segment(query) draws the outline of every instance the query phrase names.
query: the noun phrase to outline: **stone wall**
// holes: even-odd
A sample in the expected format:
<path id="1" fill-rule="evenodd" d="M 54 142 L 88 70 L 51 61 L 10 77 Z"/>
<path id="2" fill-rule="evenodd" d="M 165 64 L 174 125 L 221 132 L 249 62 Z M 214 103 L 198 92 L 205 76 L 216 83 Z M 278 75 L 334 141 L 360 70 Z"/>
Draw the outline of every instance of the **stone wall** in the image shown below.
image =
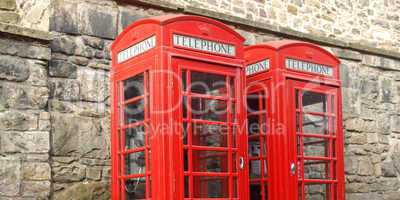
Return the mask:
<path id="1" fill-rule="evenodd" d="M 371 199 L 395 200 L 400 194 L 400 58 L 397 51 L 388 53 L 387 49 L 399 49 L 399 32 L 396 28 L 398 13 L 385 12 L 386 19 L 379 18 L 380 8 L 375 11 L 370 11 L 377 1 L 353 1 L 336 6 L 335 1 L 296 1 L 278 3 L 274 0 L 256 1 L 183 1 L 140 1 L 54 0 L 46 7 L 48 1 L 28 0 L 17 0 L 9 10 L 17 9 L 20 17 L 17 24 L 27 27 L 51 31 L 53 40 L 49 43 L 38 35 L 33 39 L 31 30 L 23 29 L 0 37 L 0 199 L 108 199 L 110 175 L 109 134 L 109 94 L 110 44 L 117 34 L 133 21 L 141 18 L 172 13 L 201 13 L 221 19 L 233 27 L 246 38 L 246 44 L 251 44 L 286 38 L 318 41 L 339 56 L 342 62 L 343 100 L 346 164 L 346 193 L 348 200 Z M 281 28 L 260 27 L 264 11 L 267 19 L 263 23 L 273 26 L 277 24 L 310 33 L 308 36 Z M 364 15 L 369 12 L 368 23 L 377 20 L 388 24 L 389 28 L 361 25 Z M 381 47 L 385 49 L 347 47 L 345 42 L 362 40 L 372 47 Z M 374 35 L 377 29 L 390 36 L 378 41 Z M 348 16 L 336 17 L 344 11 L 352 16 L 362 16 L 357 20 L 348 21 Z M 320 7 L 321 11 L 307 17 L 306 13 L 314 7 Z M 30 10 L 40 11 L 42 18 L 29 17 Z M 217 10 L 211 5 L 217 5 L 219 14 L 205 11 L 201 8 Z M 382 1 L 382 5 L 389 3 L 395 8 L 400 2 Z M 309 28 L 305 25 L 309 20 L 317 27 Z M 231 16 L 249 18 L 248 22 Z M 350 29 L 350 24 L 359 28 Z M 251 5 L 256 5 L 254 10 Z"/>
<path id="2" fill-rule="evenodd" d="M 368 43 L 376 47 L 400 51 L 400 14 L 398 11 L 400 8 L 400 1 L 396 0 L 301 0 L 161 0 L 161 2 L 166 2 L 171 3 L 183 9 L 200 8 L 246 19 L 251 21 L 265 23 L 274 26 L 280 26 L 302 32 L 312 34 L 318 36 L 325 36 L 341 40 Z M 142 2 L 154 2 L 160 4 L 158 0 L 145 0 Z"/>
<path id="3" fill-rule="evenodd" d="M 0 35 L 0 199 L 17 199 L 20 197 L 24 199 L 46 199 L 50 196 L 51 181 L 50 158 L 50 113 L 48 112 L 47 105 L 50 92 L 48 85 L 48 79 L 47 74 L 48 62 L 51 58 L 50 49 L 45 41 L 24 38 L 14 36 L 1 32 Z"/>

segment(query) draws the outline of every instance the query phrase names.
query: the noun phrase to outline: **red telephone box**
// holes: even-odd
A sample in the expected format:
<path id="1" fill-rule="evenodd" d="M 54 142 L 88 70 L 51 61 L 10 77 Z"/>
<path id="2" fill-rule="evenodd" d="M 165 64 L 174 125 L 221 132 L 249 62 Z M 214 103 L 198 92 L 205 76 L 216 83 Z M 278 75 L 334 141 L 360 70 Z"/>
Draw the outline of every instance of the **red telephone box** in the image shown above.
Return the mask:
<path id="1" fill-rule="evenodd" d="M 247 80 L 248 126 L 250 189 L 251 199 L 288 200 L 344 200 L 343 140 L 341 110 L 341 84 L 339 74 L 340 61 L 331 53 L 320 47 L 309 43 L 286 40 L 256 45 L 245 48 L 246 70 Z"/>
<path id="2" fill-rule="evenodd" d="M 118 37 L 112 45 L 112 71 L 111 75 L 112 93 L 112 130 L 111 134 L 112 146 L 112 199 L 159 199 L 163 200 L 216 198 L 221 199 L 247 199 L 247 169 L 244 165 L 247 155 L 247 140 L 243 128 L 245 118 L 244 93 L 245 81 L 243 51 L 243 37 L 229 27 L 221 23 L 204 17 L 180 15 L 171 15 L 140 20 L 127 27 Z"/>

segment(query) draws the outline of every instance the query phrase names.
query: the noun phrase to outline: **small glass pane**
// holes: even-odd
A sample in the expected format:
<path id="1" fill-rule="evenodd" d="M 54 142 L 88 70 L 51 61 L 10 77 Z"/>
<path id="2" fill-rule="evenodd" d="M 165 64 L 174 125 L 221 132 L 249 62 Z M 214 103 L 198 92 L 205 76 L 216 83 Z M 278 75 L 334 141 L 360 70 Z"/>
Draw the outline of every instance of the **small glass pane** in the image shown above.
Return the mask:
<path id="1" fill-rule="evenodd" d="M 193 171 L 198 172 L 227 172 L 228 170 L 228 152 L 209 151 L 193 150 L 192 155 L 193 153 Z"/>
<path id="2" fill-rule="evenodd" d="M 188 126 L 187 122 L 184 122 L 183 125 L 182 129 L 184 130 L 182 130 L 183 136 L 183 144 L 186 145 L 188 144 Z"/>
<path id="3" fill-rule="evenodd" d="M 232 126 L 232 148 L 236 148 L 237 138 L 236 139 L 237 135 L 237 130 L 236 126 Z"/>
<path id="4" fill-rule="evenodd" d="M 321 160 L 306 160 L 304 163 L 304 178 L 307 179 L 328 179 L 329 177 L 329 166 L 330 166 L 329 162 Z"/>
<path id="5" fill-rule="evenodd" d="M 268 200 L 268 184 L 264 184 L 264 200 Z"/>
<path id="6" fill-rule="evenodd" d="M 187 106 L 188 108 L 187 96 L 183 96 L 182 100 L 183 114 L 183 118 L 186 119 L 188 115 L 187 113 L 188 111 Z"/>
<path id="7" fill-rule="evenodd" d="M 229 196 L 229 184 L 228 177 L 196 177 L 195 175 L 194 180 L 194 198 L 228 198 Z"/>
<path id="8" fill-rule="evenodd" d="M 126 195 L 126 199 L 129 200 L 145 199 L 146 197 L 146 179 L 145 177 L 142 177 L 134 179 L 129 179 L 125 181 L 125 187 Z"/>
<path id="9" fill-rule="evenodd" d="M 128 149 L 132 149 L 145 146 L 145 133 L 144 126 L 137 126 L 137 127 L 125 129 L 125 148 Z"/>
<path id="10" fill-rule="evenodd" d="M 231 98 L 233 98 L 235 97 L 235 78 L 231 77 L 229 78 L 230 82 L 231 96 Z"/>
<path id="11" fill-rule="evenodd" d="M 303 91 L 302 97 L 302 101 L 303 111 L 308 112 L 327 112 L 327 98 L 326 94 L 319 93 L 308 91 Z"/>
<path id="12" fill-rule="evenodd" d="M 125 173 L 126 175 L 135 174 L 144 174 L 145 172 L 146 167 L 145 164 L 145 152 L 143 151 L 140 152 L 132 153 L 125 156 Z"/>
<path id="13" fill-rule="evenodd" d="M 253 135 L 260 134 L 260 125 L 259 116 L 258 114 L 256 115 L 252 115 L 248 116 L 248 131 L 249 135 Z"/>
<path id="14" fill-rule="evenodd" d="M 304 189 L 305 195 L 304 193 L 305 199 L 306 200 L 328 200 L 330 195 L 329 196 L 329 191 L 328 186 L 330 185 L 324 184 L 307 184 Z"/>
<path id="15" fill-rule="evenodd" d="M 186 70 L 183 70 L 182 73 L 182 87 L 183 91 L 186 91 L 187 85 L 187 83 Z"/>
<path id="16" fill-rule="evenodd" d="M 237 185 L 238 181 L 238 178 L 237 177 L 233 177 L 233 195 L 232 193 L 233 196 L 231 197 L 236 198 L 238 197 L 238 191 L 237 193 L 238 189 L 238 183 Z"/>
<path id="17" fill-rule="evenodd" d="M 250 199 L 253 200 L 253 199 L 256 200 L 261 200 L 262 198 L 262 189 L 260 183 L 255 183 L 257 184 L 252 183 L 250 186 Z"/>
<path id="18" fill-rule="evenodd" d="M 330 122 L 331 120 L 331 125 L 330 130 L 331 128 L 332 135 L 336 135 L 336 124 L 337 122 L 335 117 L 331 117 L 330 120 L 331 118 Z"/>
<path id="19" fill-rule="evenodd" d="M 259 95 L 258 93 L 255 93 L 247 95 L 247 112 L 255 112 L 260 110 L 263 108 L 260 108 L 259 103 Z"/>
<path id="20" fill-rule="evenodd" d="M 192 72 L 191 75 L 191 82 L 190 89 L 191 87 L 191 92 L 195 93 L 204 94 L 214 95 L 221 96 L 225 96 L 227 93 L 226 83 L 225 76 L 221 75 L 214 74 L 201 72 Z"/>
<path id="21" fill-rule="evenodd" d="M 198 98 L 192 98 L 192 103 L 191 107 L 192 117 L 194 119 L 200 119 L 214 121 L 227 121 L 227 105 L 226 101 Z"/>
<path id="22" fill-rule="evenodd" d="M 249 156 L 252 157 L 260 157 L 261 155 L 260 156 L 261 149 L 260 142 L 258 141 L 249 141 Z"/>
<path id="23" fill-rule="evenodd" d="M 136 123 L 134 122 L 143 121 L 144 119 L 144 100 L 142 99 L 140 100 L 130 104 L 126 105 L 124 109 L 125 117 L 125 124 Z"/>
<path id="24" fill-rule="evenodd" d="M 124 81 L 123 80 L 124 94 L 124 100 L 127 100 L 144 94 L 144 77 L 143 73 L 138 75 L 137 75 Z"/>
<path id="25" fill-rule="evenodd" d="M 303 137 L 303 146 L 304 156 L 326 157 L 330 156 L 329 155 L 328 148 L 329 150 L 329 140 L 327 139 L 321 138 Z"/>
<path id="26" fill-rule="evenodd" d="M 192 124 L 192 143 L 193 145 L 202 146 L 212 146 L 227 147 L 227 136 L 228 131 L 226 126 L 215 125 L 209 124 Z"/>
<path id="27" fill-rule="evenodd" d="M 308 114 L 303 114 L 303 133 L 308 134 L 327 134 L 327 118 L 323 116 L 314 115 Z"/>
<path id="28" fill-rule="evenodd" d="M 187 198 L 189 197 L 189 178 L 190 177 L 186 176 L 184 178 L 184 197 Z"/>
<path id="29" fill-rule="evenodd" d="M 151 159 L 152 161 L 151 156 L 151 150 L 149 150 L 147 151 L 148 155 L 148 162 L 147 166 L 146 166 L 148 171 L 151 171 Z"/>
<path id="30" fill-rule="evenodd" d="M 187 162 L 189 162 L 188 158 L 189 154 L 188 156 L 188 150 L 184 150 L 184 156 L 183 154 L 184 164 L 184 171 L 188 171 L 188 167 L 189 163 Z"/>
<path id="31" fill-rule="evenodd" d="M 295 103 L 297 110 L 299 107 L 299 90 L 296 89 L 295 92 Z"/>
<path id="32" fill-rule="evenodd" d="M 250 160 L 249 163 L 249 168 L 250 178 L 254 179 L 255 178 L 260 178 L 261 176 L 261 161 L 259 160 Z"/>
<path id="33" fill-rule="evenodd" d="M 237 171 L 238 165 L 237 166 L 238 162 L 238 158 L 236 153 L 233 153 L 232 156 L 232 172 L 235 173 Z"/>

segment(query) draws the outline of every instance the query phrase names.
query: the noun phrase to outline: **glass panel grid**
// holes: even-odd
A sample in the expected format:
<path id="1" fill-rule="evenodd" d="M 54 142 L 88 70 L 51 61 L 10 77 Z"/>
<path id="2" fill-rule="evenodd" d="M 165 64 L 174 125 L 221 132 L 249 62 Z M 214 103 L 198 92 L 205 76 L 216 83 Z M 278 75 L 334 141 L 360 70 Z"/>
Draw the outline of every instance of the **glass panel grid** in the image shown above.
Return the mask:
<path id="1" fill-rule="evenodd" d="M 314 199 L 326 199 L 333 200 L 336 192 L 336 172 L 335 174 L 336 167 L 335 128 L 335 116 L 334 95 L 330 94 L 308 92 L 299 92 L 300 89 L 295 89 L 295 98 L 296 105 L 303 105 L 296 108 L 297 145 L 298 157 L 299 193 L 299 200 Z M 323 125 L 323 129 L 318 131 L 310 131 L 302 125 L 304 125 L 303 121 L 307 115 L 312 117 L 318 116 L 323 119 Z M 316 190 L 315 187 L 324 187 L 324 190 Z M 331 184 L 326 184 L 327 180 Z"/>
<path id="2" fill-rule="evenodd" d="M 233 109 L 235 101 L 231 98 L 233 87 L 230 83 L 234 83 L 234 77 L 198 72 L 193 72 L 189 70 L 185 70 L 181 73 L 185 73 L 184 79 L 185 86 L 182 93 L 186 103 L 183 107 L 185 111 L 184 117 L 184 121 L 187 125 L 185 130 L 186 136 L 183 137 L 184 149 L 184 166 L 185 170 L 184 177 L 185 190 L 184 195 L 185 198 L 237 198 L 236 185 L 233 181 L 237 181 L 236 166 L 236 149 L 233 149 L 234 145 L 233 135 L 234 127 L 233 121 L 235 117 Z M 201 113 L 196 112 L 201 110 Z"/>
<path id="3" fill-rule="evenodd" d="M 119 129 L 121 130 L 119 136 L 119 160 L 121 168 L 119 178 L 122 190 L 122 199 L 146 199 L 151 198 L 151 164 L 150 159 L 151 151 L 150 146 L 151 134 L 148 126 L 149 116 L 149 91 L 148 86 L 149 79 L 148 70 L 124 81 L 120 81 L 119 88 L 119 105 L 120 118 Z"/>
<path id="4" fill-rule="evenodd" d="M 249 167 L 250 189 L 250 199 L 268 199 L 267 186 L 268 181 L 267 166 L 267 134 L 268 128 L 266 122 L 267 118 L 266 113 L 266 100 L 265 95 L 263 91 L 259 91 L 254 93 L 248 94 L 247 102 L 248 122 L 248 130 L 249 136 L 248 141 Z"/>

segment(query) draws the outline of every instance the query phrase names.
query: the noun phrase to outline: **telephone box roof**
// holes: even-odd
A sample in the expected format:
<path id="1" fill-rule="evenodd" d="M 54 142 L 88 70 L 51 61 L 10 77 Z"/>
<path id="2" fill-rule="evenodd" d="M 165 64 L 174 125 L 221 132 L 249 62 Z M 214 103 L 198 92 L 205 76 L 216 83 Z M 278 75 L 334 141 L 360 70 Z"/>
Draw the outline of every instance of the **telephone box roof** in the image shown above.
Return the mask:
<path id="1" fill-rule="evenodd" d="M 179 21 L 200 21 L 215 25 L 216 26 L 227 31 L 238 38 L 239 40 L 244 41 L 245 41 L 244 37 L 242 36 L 233 29 L 226 25 L 218 21 L 204 17 L 192 15 L 186 15 L 178 14 L 174 15 L 173 14 L 169 15 L 165 15 L 148 18 L 138 20 L 133 23 L 125 28 L 117 37 L 113 43 L 111 48 L 113 49 L 118 42 L 132 29 L 141 25 L 148 24 L 157 24 L 161 26 L 163 26 Z"/>
<path id="2" fill-rule="evenodd" d="M 317 45 L 311 43 L 294 40 L 280 40 L 278 41 L 271 41 L 267 42 L 249 46 L 245 48 L 245 51 L 250 49 L 263 47 L 279 51 L 293 46 L 308 46 L 312 48 L 316 49 L 327 54 L 339 63 L 340 63 L 340 60 L 331 52 Z"/>

